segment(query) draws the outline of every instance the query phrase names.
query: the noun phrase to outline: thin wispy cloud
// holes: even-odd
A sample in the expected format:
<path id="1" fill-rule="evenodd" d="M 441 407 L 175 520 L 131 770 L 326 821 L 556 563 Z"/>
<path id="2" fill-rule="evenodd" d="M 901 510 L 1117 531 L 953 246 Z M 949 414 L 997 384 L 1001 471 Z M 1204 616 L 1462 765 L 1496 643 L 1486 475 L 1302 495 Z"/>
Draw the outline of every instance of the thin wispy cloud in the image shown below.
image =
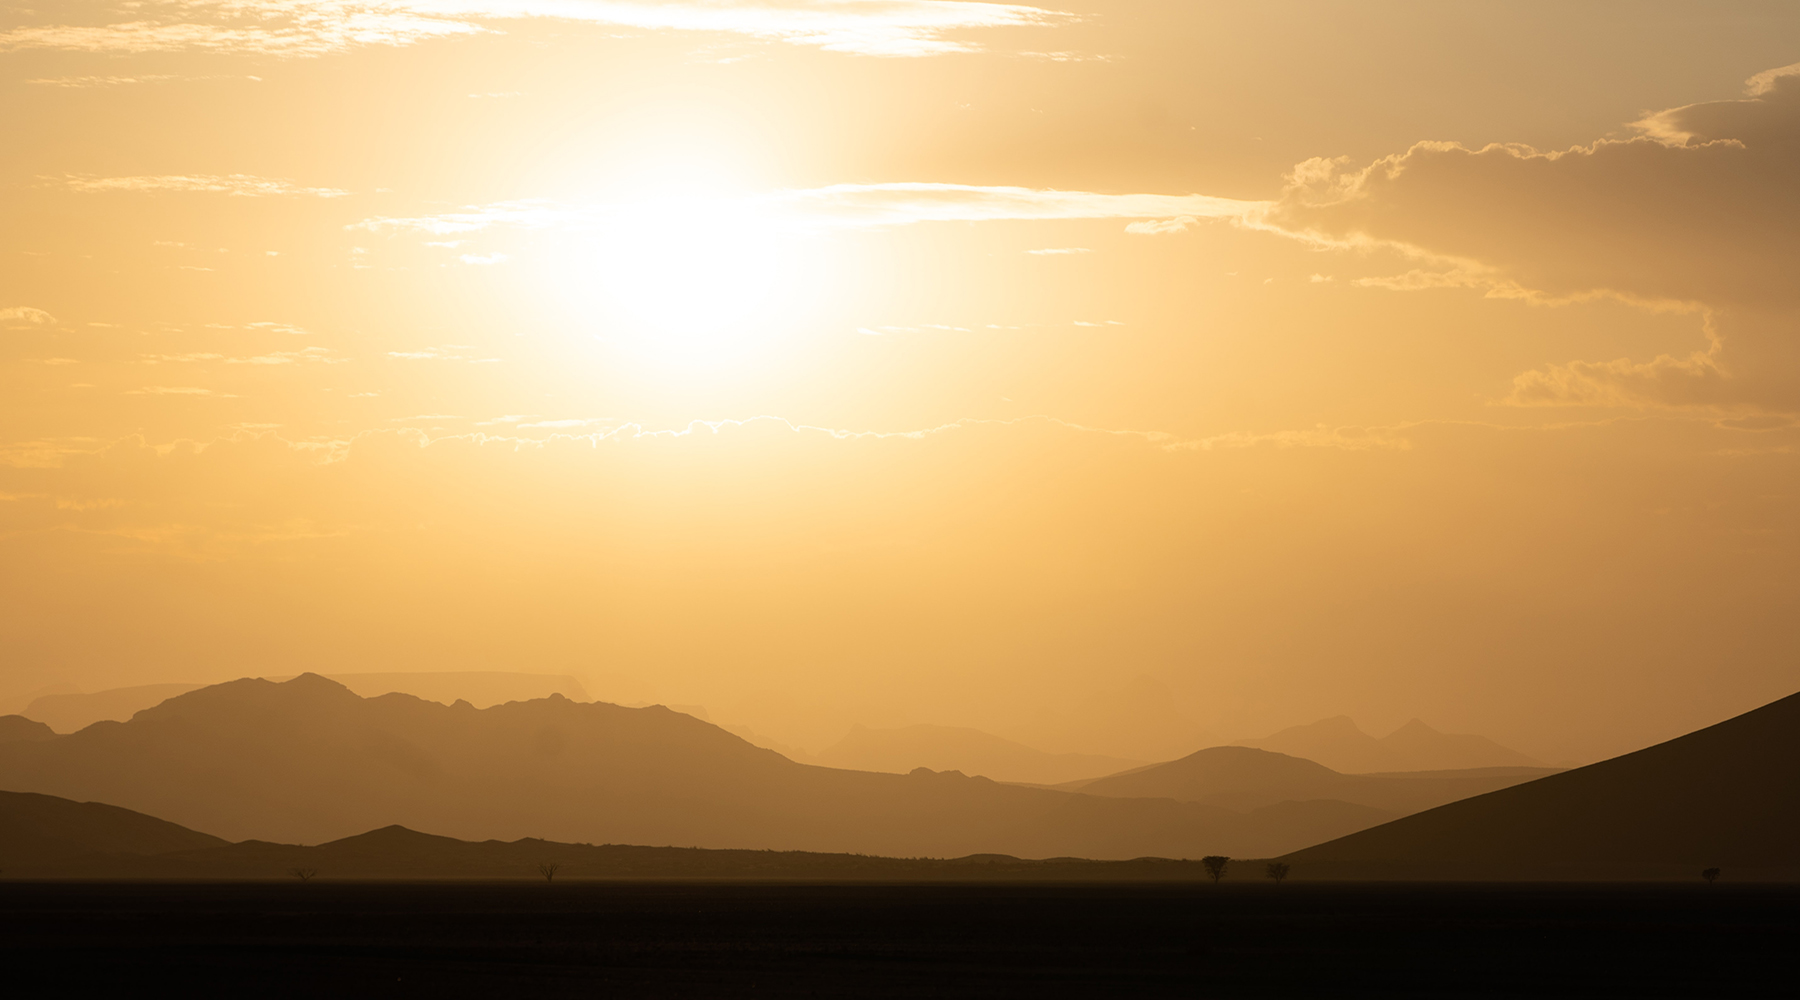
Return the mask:
<path id="1" fill-rule="evenodd" d="M 1127 224 L 1126 232 L 1139 235 L 1157 235 L 1184 232 L 1198 220 L 1192 215 L 1183 215 L 1178 217 L 1158 220 L 1149 220 Z"/>
<path id="2" fill-rule="evenodd" d="M 45 180 L 82 193 L 127 192 L 214 193 L 237 197 L 286 197 L 301 196 L 331 198 L 348 196 L 350 192 L 333 188 L 303 186 L 288 180 L 243 174 L 217 175 L 193 174 L 189 175 L 149 175 L 114 177 L 70 176 Z"/>
<path id="3" fill-rule="evenodd" d="M 135 76 L 84 76 L 29 79 L 23 82 L 29 85 L 66 88 L 86 88 L 124 86 L 166 81 L 179 78 L 174 75 L 158 74 Z"/>
<path id="4" fill-rule="evenodd" d="M 140 388 L 126 391 L 128 395 L 187 396 L 213 396 L 225 398 L 236 398 L 226 394 L 217 393 L 207 388 L 184 386 L 145 386 Z"/>
<path id="5" fill-rule="evenodd" d="M 406 46 L 441 38 L 489 32 L 486 22 L 549 19 L 640 30 L 720 33 L 860 55 L 910 57 L 981 51 L 981 45 L 956 34 L 981 29 L 1052 26 L 1074 20 L 1073 15 L 1027 5 L 956 0 L 367 0 L 164 0 L 133 5 L 129 20 L 100 25 L 46 25 L 21 27 L 0 33 L 0 51 L 34 48 L 120 53 L 194 50 L 284 56 L 318 56 L 366 46 Z"/>
<path id="6" fill-rule="evenodd" d="M 843 184 L 811 189 L 785 190 L 735 199 L 681 204 L 683 218 L 754 218 L 760 226 L 808 230 L 877 229 L 931 222 L 962 222 L 1138 219 L 1181 229 L 1199 219 L 1251 220 L 1271 204 L 1201 195 L 1113 194 L 1018 187 L 905 182 L 878 184 Z M 438 236 L 497 228 L 582 230 L 599 228 L 616 215 L 644 215 L 644 207 L 632 204 L 567 205 L 544 200 L 514 200 L 426 216 L 369 218 L 345 228 L 378 232 L 408 231 Z M 1027 252 L 1054 254 L 1088 252 L 1086 248 L 1053 248 Z"/>
<path id="7" fill-rule="evenodd" d="M 69 89 L 78 89 L 124 87 L 173 81 L 196 81 L 226 79 L 260 81 L 261 77 L 250 75 L 206 75 L 196 76 L 176 74 L 142 74 L 130 76 L 106 75 L 91 75 L 29 79 L 24 81 L 28 85 Z"/>
<path id="8" fill-rule="evenodd" d="M 519 200 L 494 203 L 484 206 L 467 206 L 461 210 L 426 216 L 404 217 L 374 217 L 351 225 L 345 228 L 372 232 L 413 231 L 437 235 L 474 232 L 498 226 L 532 229 L 545 229 L 568 225 L 588 213 L 581 209 L 561 206 L 545 200 Z M 439 241 L 428 245 L 455 247 L 464 241 Z"/>
<path id="9" fill-rule="evenodd" d="M 813 189 L 782 192 L 771 199 L 810 221 L 836 227 L 865 228 L 943 221 L 1068 220 L 1092 219 L 1243 218 L 1265 208 L 1267 203 L 1198 195 L 1112 194 L 1005 186 L 977 186 L 935 183 L 888 183 L 884 184 L 842 184 Z"/>
<path id="10" fill-rule="evenodd" d="M 350 359 L 334 357 L 328 348 L 314 346 L 295 351 L 280 351 L 247 357 L 230 357 L 219 353 L 203 352 L 176 354 L 148 354 L 140 356 L 139 363 L 146 364 L 221 362 L 226 364 L 263 366 L 280 365 L 308 362 L 330 364 L 347 363 Z"/>
<path id="11" fill-rule="evenodd" d="M 389 357 L 404 360 L 433 360 L 462 361 L 472 363 L 497 363 L 499 358 L 478 358 L 460 352 L 476 350 L 473 346 L 451 344 L 423 348 L 411 351 L 387 351 Z"/>
<path id="12" fill-rule="evenodd" d="M 34 326 L 47 325 L 55 322 L 55 317 L 45 310 L 22 306 L 0 307 L 0 326 Z"/>

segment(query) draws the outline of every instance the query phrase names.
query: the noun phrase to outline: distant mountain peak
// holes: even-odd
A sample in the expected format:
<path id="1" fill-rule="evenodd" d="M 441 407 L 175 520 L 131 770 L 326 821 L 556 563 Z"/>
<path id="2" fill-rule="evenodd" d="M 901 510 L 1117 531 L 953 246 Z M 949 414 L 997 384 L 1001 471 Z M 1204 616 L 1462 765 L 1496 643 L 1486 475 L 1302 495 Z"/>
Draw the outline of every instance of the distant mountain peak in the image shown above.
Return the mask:
<path id="1" fill-rule="evenodd" d="M 1361 730 L 1348 716 L 1334 716 L 1306 725 L 1292 726 L 1263 739 L 1240 741 L 1238 745 L 1277 751 L 1313 760 L 1343 773 L 1368 773 L 1464 769 L 1486 767 L 1543 767 L 1543 763 L 1481 736 L 1442 733 L 1415 717 L 1385 737 L 1378 739 Z"/>
<path id="2" fill-rule="evenodd" d="M 38 742 L 57 738 L 57 734 L 49 726 L 20 715 L 0 716 L 0 743 L 19 742 Z"/>
<path id="3" fill-rule="evenodd" d="M 1328 732 L 1339 732 L 1347 734 L 1368 735 L 1347 715 L 1340 715 L 1322 719 L 1308 726 L 1292 728 L 1303 728 L 1323 733 Z"/>

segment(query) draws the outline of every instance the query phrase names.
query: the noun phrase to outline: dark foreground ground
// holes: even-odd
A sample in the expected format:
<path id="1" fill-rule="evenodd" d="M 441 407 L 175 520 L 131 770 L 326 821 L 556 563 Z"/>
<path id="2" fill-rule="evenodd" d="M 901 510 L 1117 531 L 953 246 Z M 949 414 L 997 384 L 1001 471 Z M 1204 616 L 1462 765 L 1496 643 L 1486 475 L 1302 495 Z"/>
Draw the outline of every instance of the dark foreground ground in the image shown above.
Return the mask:
<path id="1" fill-rule="evenodd" d="M 13 996 L 92 994 L 99 989 L 196 996 L 767 997 L 1020 997 L 1773 996 L 1800 992 L 1793 959 L 1800 933 L 1800 887 L 1729 885 L 1035 885 L 806 885 L 663 883 L 315 883 L 0 883 L 0 981 Z"/>

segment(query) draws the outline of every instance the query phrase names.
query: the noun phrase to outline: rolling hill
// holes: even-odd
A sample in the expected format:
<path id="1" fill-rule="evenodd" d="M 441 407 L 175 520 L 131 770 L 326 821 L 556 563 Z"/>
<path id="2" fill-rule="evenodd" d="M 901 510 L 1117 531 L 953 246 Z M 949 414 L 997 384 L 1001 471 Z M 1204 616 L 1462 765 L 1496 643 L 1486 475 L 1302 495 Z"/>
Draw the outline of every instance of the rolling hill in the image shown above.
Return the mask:
<path id="1" fill-rule="evenodd" d="M 157 818 L 114 806 L 30 793 L 0 792 L 0 866 L 10 874 L 18 874 L 20 866 L 39 867 L 95 856 L 145 856 L 224 847 L 228 842 Z"/>
<path id="2" fill-rule="evenodd" d="M 1166 797 L 1238 810 L 1254 809 L 1286 801 L 1335 800 L 1402 815 L 1557 773 L 1556 769 L 1523 767 L 1377 774 L 1342 774 L 1310 760 L 1247 747 L 1231 746 L 1205 749 L 1180 759 L 1090 781 L 1070 783 L 1061 787 L 1089 794 L 1118 797 Z"/>
<path id="3" fill-rule="evenodd" d="M 1794 695 L 1696 732 L 1623 756 L 1443 806 L 1287 855 L 1297 877 L 1409 879 L 1584 879 L 1693 878 L 1702 868 L 1719 867 L 1739 878 L 1800 878 L 1800 695 Z"/>
<path id="4" fill-rule="evenodd" d="M 9 876 L 35 878 L 215 880 L 328 880 L 510 879 L 535 881 L 552 879 L 631 879 L 929 881 L 1014 880 L 1198 881 L 1209 878 L 1199 862 L 1152 858 L 1112 861 L 1063 858 L 1036 861 L 991 854 L 945 859 L 885 857 L 859 854 L 579 844 L 534 839 L 472 842 L 391 826 L 311 847 L 251 840 L 232 844 L 126 810 L 31 795 L 38 812 L 59 813 L 58 839 L 2 841 Z M 20 809 L 0 796 L 0 821 L 17 819 Z M 144 830 L 136 836 L 116 836 L 121 819 Z"/>
<path id="5" fill-rule="evenodd" d="M 19 715 L 0 716 L 0 743 L 19 742 L 29 742 L 53 739 L 58 735 L 47 725 Z"/>

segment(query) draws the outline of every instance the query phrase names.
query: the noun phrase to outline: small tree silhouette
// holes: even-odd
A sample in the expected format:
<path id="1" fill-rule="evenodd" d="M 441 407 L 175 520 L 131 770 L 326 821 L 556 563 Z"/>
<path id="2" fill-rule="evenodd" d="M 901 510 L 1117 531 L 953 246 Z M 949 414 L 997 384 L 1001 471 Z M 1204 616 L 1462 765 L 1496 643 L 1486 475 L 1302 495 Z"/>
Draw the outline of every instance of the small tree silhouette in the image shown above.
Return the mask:
<path id="1" fill-rule="evenodd" d="M 1279 884 L 1289 875 L 1291 869 L 1288 864 L 1279 862 L 1271 862 L 1266 865 L 1265 870 L 1266 876 Z"/>
<path id="2" fill-rule="evenodd" d="M 299 879 L 304 882 L 310 881 L 317 873 L 316 869 L 305 867 L 297 867 L 289 870 L 289 874 Z"/>
<path id="3" fill-rule="evenodd" d="M 1207 856 L 1201 859 L 1203 866 L 1216 885 L 1226 872 L 1230 859 L 1225 856 Z"/>
<path id="4" fill-rule="evenodd" d="M 547 861 L 539 863 L 537 869 L 543 876 L 547 882 L 552 882 L 555 876 L 562 866 L 560 862 L 551 862 Z"/>
<path id="5" fill-rule="evenodd" d="M 1704 869 L 1701 873 L 1702 878 L 1709 884 L 1714 883 L 1721 875 L 1721 869 L 1716 867 Z"/>

